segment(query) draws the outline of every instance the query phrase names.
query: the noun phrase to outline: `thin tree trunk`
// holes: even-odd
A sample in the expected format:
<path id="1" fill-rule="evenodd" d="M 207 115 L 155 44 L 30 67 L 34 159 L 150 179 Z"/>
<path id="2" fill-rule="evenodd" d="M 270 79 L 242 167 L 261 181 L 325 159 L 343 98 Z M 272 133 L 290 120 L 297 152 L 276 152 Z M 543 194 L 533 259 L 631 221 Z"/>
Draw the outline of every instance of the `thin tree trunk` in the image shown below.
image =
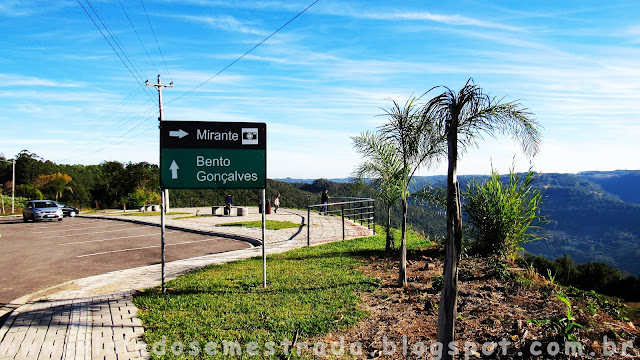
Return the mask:
<path id="1" fill-rule="evenodd" d="M 447 189 L 447 242 L 445 246 L 445 256 L 443 280 L 444 283 L 440 301 L 438 325 L 438 341 L 441 343 L 445 350 L 443 359 L 452 359 L 452 356 L 448 354 L 449 345 L 454 341 L 458 286 L 458 267 L 462 238 L 462 222 L 461 217 L 459 185 L 457 181 L 457 118 L 456 114 L 452 114 L 452 121 L 447 132 L 449 166 L 448 170 Z"/>
<path id="2" fill-rule="evenodd" d="M 387 206 L 388 214 L 386 226 L 386 251 L 389 252 L 393 247 L 393 245 L 391 239 L 391 206 Z"/>
<path id="3" fill-rule="evenodd" d="M 406 235 L 407 223 L 408 201 L 405 199 L 403 199 L 402 204 L 402 219 L 401 242 L 401 246 L 400 269 L 398 282 L 399 286 L 403 287 L 407 285 L 407 254 Z"/>

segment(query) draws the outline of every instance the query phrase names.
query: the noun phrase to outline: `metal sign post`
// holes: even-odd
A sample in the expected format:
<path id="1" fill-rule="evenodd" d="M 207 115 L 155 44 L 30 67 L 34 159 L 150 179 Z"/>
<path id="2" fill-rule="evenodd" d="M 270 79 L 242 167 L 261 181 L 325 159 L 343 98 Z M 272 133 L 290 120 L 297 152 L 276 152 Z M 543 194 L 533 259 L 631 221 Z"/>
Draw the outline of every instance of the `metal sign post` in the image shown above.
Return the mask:
<path id="1" fill-rule="evenodd" d="M 166 292 L 165 283 L 165 217 L 166 209 L 165 204 L 166 198 L 164 188 L 161 193 L 161 199 L 162 203 L 161 206 L 161 291 L 163 294 Z"/>
<path id="2" fill-rule="evenodd" d="M 264 188 L 262 191 L 262 200 L 261 204 L 262 220 L 262 243 L 263 277 L 263 288 L 267 288 L 266 262 L 266 243 L 265 238 L 266 222 L 266 214 L 265 216 L 266 211 L 265 202 L 266 197 L 265 195 L 266 191 Z"/>

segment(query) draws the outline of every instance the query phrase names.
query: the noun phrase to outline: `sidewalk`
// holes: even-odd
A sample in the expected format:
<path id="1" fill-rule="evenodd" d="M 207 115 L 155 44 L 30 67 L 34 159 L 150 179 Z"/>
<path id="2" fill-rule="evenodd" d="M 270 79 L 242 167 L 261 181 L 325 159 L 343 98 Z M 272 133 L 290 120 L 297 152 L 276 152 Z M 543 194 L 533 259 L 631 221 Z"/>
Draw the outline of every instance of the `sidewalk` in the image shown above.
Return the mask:
<path id="1" fill-rule="evenodd" d="M 118 271 L 71 281 L 43 291 L 20 298 L 9 304 L 13 309 L 0 329 L 0 359 L 131 359 L 150 358 L 145 344 L 140 338 L 143 333 L 143 327 L 137 315 L 137 309 L 132 302 L 132 292 L 161 284 L 160 264 Z M 225 235 L 236 238 L 252 239 L 251 244 L 262 240 L 262 228 L 226 227 L 216 226 L 223 223 L 261 220 L 262 216 L 255 207 L 249 209 L 249 216 L 234 217 L 200 216 L 188 218 L 184 216 L 211 214 L 211 208 L 170 209 L 172 213 L 188 213 L 166 216 L 166 226 Z M 299 228 L 265 231 L 266 254 L 278 253 L 307 245 L 306 211 L 282 209 L 276 214 L 266 214 L 268 220 L 288 221 L 301 224 Z M 215 254 L 167 263 L 165 269 L 166 280 L 173 279 L 191 270 L 212 264 L 218 264 L 262 255 L 260 246 L 247 249 Z M 311 217 L 311 245 L 343 239 L 341 218 L 313 213 Z M 121 210 L 83 216 L 105 218 L 122 221 L 142 222 L 148 224 L 160 224 L 160 216 L 142 217 L 124 215 Z M 352 238 L 370 235 L 371 231 L 366 228 L 346 221 L 345 238 Z"/>

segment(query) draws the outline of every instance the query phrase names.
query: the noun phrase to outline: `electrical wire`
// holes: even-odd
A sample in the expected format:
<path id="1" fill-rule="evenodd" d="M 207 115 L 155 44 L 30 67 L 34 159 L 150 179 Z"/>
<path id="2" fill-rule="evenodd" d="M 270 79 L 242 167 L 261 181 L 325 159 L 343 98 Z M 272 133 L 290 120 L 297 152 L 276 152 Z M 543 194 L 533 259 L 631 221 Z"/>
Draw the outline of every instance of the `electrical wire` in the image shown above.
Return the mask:
<path id="1" fill-rule="evenodd" d="M 94 151 L 85 152 L 65 159 L 61 159 L 60 161 L 65 161 L 78 158 L 85 158 L 95 154 L 109 148 L 113 146 L 122 144 L 132 139 L 136 138 L 140 135 L 146 133 L 154 128 L 145 128 L 145 130 L 139 133 L 137 133 L 129 137 L 127 137 L 132 131 L 144 124 L 150 119 L 154 117 L 156 111 L 154 107 L 146 111 L 146 113 L 155 112 L 151 115 L 148 115 L 131 128 L 125 133 L 117 136 L 117 138 L 98 149 Z M 129 120 L 129 124 L 130 123 L 137 118 L 142 117 L 144 113 L 134 117 L 133 119 Z M 157 124 L 153 126 L 157 128 Z M 101 138 L 104 139 L 106 135 Z"/>
<path id="2" fill-rule="evenodd" d="M 147 50 L 147 49 L 140 37 L 139 34 L 136 29 L 128 14 L 121 1 L 122 0 L 118 0 L 119 3 L 125 15 L 128 20 L 138 39 L 146 54 L 157 73 L 160 73 L 155 63 Z"/>
<path id="3" fill-rule="evenodd" d="M 316 0 L 284 24 L 246 52 L 212 76 L 203 82 L 192 89 L 175 98 L 167 103 L 168 104 L 172 103 L 182 98 L 196 90 L 210 81 L 242 59 L 250 53 L 268 40 L 273 36 L 280 31 L 313 6 L 321 0 Z"/>
<path id="4" fill-rule="evenodd" d="M 109 128 L 104 130 L 99 136 L 97 136 L 92 140 L 85 144 L 85 146 L 90 145 L 107 137 L 113 134 L 130 124 L 138 118 L 145 116 L 151 116 L 151 112 L 158 112 L 156 105 L 149 107 L 145 110 L 139 114 L 134 116 L 130 115 L 125 116 L 116 123 Z M 138 109 L 146 105 L 149 101 L 148 99 L 133 112 L 138 111 Z"/>
<path id="5" fill-rule="evenodd" d="M 90 0 L 85 0 L 101 23 L 110 36 L 114 41 L 114 42 L 119 49 L 122 54 L 129 63 L 138 76 L 139 81 L 143 81 L 144 77 L 140 73 L 141 71 L 126 53 L 117 37 L 111 29 L 106 21 L 102 17 L 97 10 L 93 5 Z M 145 87 L 144 89 L 151 98 L 151 94 L 149 94 L 149 90 Z"/>
<path id="6" fill-rule="evenodd" d="M 174 81 L 173 80 L 170 72 L 163 54 L 162 52 L 157 38 L 149 17 L 143 0 L 141 0 L 141 3 L 148 21 L 149 26 L 156 42 L 158 49 L 159 52 L 161 56 L 166 69 L 170 79 L 172 83 Z"/>

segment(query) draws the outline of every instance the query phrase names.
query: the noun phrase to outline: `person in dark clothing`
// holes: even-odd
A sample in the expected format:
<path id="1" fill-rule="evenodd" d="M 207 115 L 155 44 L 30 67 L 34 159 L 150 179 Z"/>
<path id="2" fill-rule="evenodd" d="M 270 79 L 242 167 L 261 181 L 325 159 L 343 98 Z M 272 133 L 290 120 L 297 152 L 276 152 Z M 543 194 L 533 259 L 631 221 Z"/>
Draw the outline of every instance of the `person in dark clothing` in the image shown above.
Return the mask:
<path id="1" fill-rule="evenodd" d="M 233 198 L 231 194 L 227 194 L 225 198 L 225 205 L 226 203 L 225 211 L 225 215 L 230 215 L 231 213 L 231 207 L 233 203 Z"/>
<path id="2" fill-rule="evenodd" d="M 324 205 L 321 211 L 322 213 L 324 210 L 325 215 L 328 215 L 328 205 L 327 207 L 329 197 L 328 194 L 328 190 L 326 189 L 322 192 L 321 199 L 321 203 L 324 204 Z"/>

